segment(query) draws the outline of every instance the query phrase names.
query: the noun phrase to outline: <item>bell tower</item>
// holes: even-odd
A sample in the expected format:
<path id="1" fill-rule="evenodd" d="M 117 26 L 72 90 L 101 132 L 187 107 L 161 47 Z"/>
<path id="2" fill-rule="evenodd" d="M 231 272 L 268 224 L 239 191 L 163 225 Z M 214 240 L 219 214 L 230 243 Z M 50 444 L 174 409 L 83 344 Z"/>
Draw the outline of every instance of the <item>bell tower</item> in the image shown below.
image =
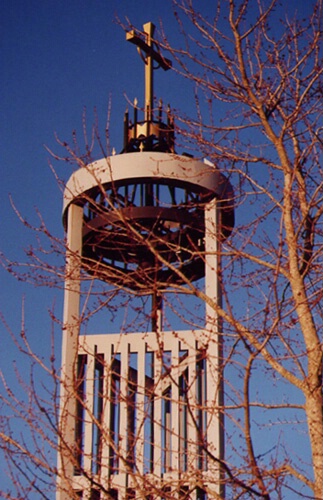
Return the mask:
<path id="1" fill-rule="evenodd" d="M 224 450 L 223 438 L 221 362 L 221 325 L 214 306 L 222 304 L 219 279 L 221 242 L 230 235 L 234 221 L 232 188 L 225 176 L 211 163 L 175 153 L 174 121 L 169 108 L 164 111 L 162 101 L 155 105 L 153 86 L 153 73 L 156 66 L 168 71 L 172 62 L 163 57 L 154 38 L 154 24 L 146 23 L 142 33 L 131 31 L 126 34 L 126 39 L 135 45 L 145 65 L 145 102 L 142 116 L 135 100 L 132 119 L 125 112 L 123 149 L 120 154 L 100 159 L 75 171 L 67 182 L 64 194 L 63 219 L 67 237 L 62 353 L 62 373 L 60 393 L 60 434 L 58 466 L 57 500 L 74 498 L 95 499 L 211 499 L 223 496 L 222 473 L 220 465 Z M 142 331 L 129 333 L 95 333 L 80 335 L 80 302 L 81 276 L 101 281 L 134 295 L 152 295 L 151 321 Z M 190 284 L 198 280 L 204 282 L 204 292 L 210 300 L 205 302 L 205 323 L 203 329 L 166 331 L 163 327 L 163 294 L 177 287 L 191 292 Z"/>

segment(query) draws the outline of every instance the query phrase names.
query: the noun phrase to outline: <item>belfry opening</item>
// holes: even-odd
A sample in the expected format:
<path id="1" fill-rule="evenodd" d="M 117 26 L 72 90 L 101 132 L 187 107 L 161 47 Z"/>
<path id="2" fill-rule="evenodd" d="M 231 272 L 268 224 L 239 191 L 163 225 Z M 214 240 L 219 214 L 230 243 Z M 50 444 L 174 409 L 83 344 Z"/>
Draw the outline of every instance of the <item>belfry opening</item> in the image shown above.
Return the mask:
<path id="1" fill-rule="evenodd" d="M 146 23 L 141 33 L 133 30 L 126 34 L 126 40 L 135 45 L 145 65 L 145 103 L 141 110 L 135 100 L 132 111 L 126 110 L 123 125 L 123 147 L 119 154 L 102 158 L 75 171 L 67 182 L 64 194 L 63 221 L 67 239 L 62 352 L 62 376 L 60 392 L 60 435 L 58 465 L 57 500 L 74 498 L 95 499 L 203 499 L 224 498 L 222 462 L 224 454 L 223 416 L 221 410 L 223 395 L 221 372 L 222 330 L 215 306 L 221 304 L 221 285 L 219 280 L 221 244 L 230 234 L 234 225 L 233 195 L 230 183 L 214 164 L 176 153 L 175 124 L 170 107 L 155 99 L 153 81 L 154 69 L 171 70 L 172 63 L 160 52 L 153 23 Z M 152 295 L 150 322 L 142 331 L 80 334 L 80 296 L 81 280 L 84 275 L 137 295 Z M 205 319 L 203 328 L 166 331 L 163 326 L 163 295 L 173 286 L 187 287 L 198 280 L 204 280 L 204 293 L 210 299 L 205 302 Z"/>

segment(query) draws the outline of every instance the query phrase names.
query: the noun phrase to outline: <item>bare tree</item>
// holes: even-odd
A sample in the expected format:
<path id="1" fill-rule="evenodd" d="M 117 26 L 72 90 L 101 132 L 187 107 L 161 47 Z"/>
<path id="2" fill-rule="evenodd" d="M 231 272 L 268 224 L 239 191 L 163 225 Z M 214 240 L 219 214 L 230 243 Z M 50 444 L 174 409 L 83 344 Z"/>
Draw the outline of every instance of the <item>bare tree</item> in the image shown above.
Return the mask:
<path id="1" fill-rule="evenodd" d="M 233 238 L 228 240 L 222 256 L 226 271 L 223 276 L 226 308 L 218 311 L 235 340 L 232 346 L 231 361 L 240 344 L 244 346 L 244 369 L 242 393 L 234 398 L 235 404 L 244 408 L 244 424 L 248 459 L 246 464 L 261 494 L 270 496 L 270 489 L 280 488 L 278 479 L 290 475 L 310 487 L 314 498 L 321 498 L 323 485 L 322 382 L 322 167 L 322 64 L 321 28 L 322 2 L 313 3 L 313 10 L 309 18 L 301 21 L 296 18 L 280 20 L 282 13 L 276 0 L 268 3 L 229 0 L 215 4 L 213 17 L 206 18 L 189 2 L 174 2 L 183 43 L 176 48 L 164 42 L 177 63 L 178 72 L 195 84 L 197 110 L 195 119 L 184 119 L 181 132 L 189 141 L 199 145 L 202 152 L 232 174 L 243 224 L 239 223 L 239 208 L 237 212 L 237 229 Z M 257 364 L 266 366 L 267 373 L 286 381 L 304 395 L 298 401 L 307 423 L 313 469 L 313 476 L 304 473 L 301 457 L 292 459 L 272 458 L 271 470 L 264 468 L 262 459 L 257 459 L 257 447 L 252 435 L 252 415 L 254 406 L 267 408 L 269 413 L 277 406 L 274 402 L 266 401 L 265 395 L 252 396 L 251 388 L 253 373 L 258 377 Z M 240 310 L 232 304 L 239 300 L 244 303 Z M 284 408 L 293 406 L 291 398 Z"/>
<path id="2" fill-rule="evenodd" d="M 175 258 L 169 261 L 165 256 L 174 253 L 174 242 L 170 240 L 166 251 L 157 244 L 164 238 L 155 228 L 120 218 L 121 195 L 116 185 L 108 194 L 98 178 L 96 204 L 91 197 L 83 202 L 92 213 L 115 212 L 114 227 L 127 233 L 133 242 L 149 252 L 150 264 L 125 278 L 116 268 L 98 266 L 94 274 L 91 253 L 82 261 L 81 318 L 83 333 L 97 311 L 104 311 L 123 326 L 119 331 L 138 331 L 152 319 L 147 290 L 166 288 L 164 299 L 170 312 L 164 321 L 172 328 L 172 318 L 182 311 L 181 322 L 191 329 L 201 324 L 199 308 L 206 304 L 221 318 L 222 364 L 219 383 L 224 385 L 224 400 L 218 409 L 225 420 L 226 456 L 216 457 L 201 436 L 201 456 L 208 455 L 220 469 L 228 498 L 303 498 L 321 499 L 323 495 L 322 304 L 322 205 L 323 180 L 320 156 L 322 149 L 322 87 L 321 32 L 322 0 L 313 5 L 313 12 L 307 20 L 280 20 L 280 7 L 275 0 L 263 6 L 261 2 L 230 0 L 215 3 L 213 16 L 206 17 L 188 1 L 174 2 L 174 10 L 182 38 L 177 47 L 170 45 L 164 35 L 163 44 L 172 56 L 175 71 L 192 82 L 196 105 L 195 117 L 184 117 L 177 113 L 177 134 L 185 146 L 209 158 L 227 174 L 235 189 L 236 225 L 234 232 L 217 250 L 222 262 L 221 285 L 224 300 L 222 305 L 209 296 L 199 280 L 194 281 L 184 273 Z M 74 446 L 64 442 L 59 412 L 58 389 L 63 382 L 53 358 L 46 364 L 31 350 L 23 330 L 18 348 L 31 358 L 31 366 L 48 374 L 49 385 L 38 392 L 33 372 L 29 383 L 20 377 L 21 386 L 28 397 L 21 401 L 6 385 L 2 399 L 1 442 L 16 493 L 1 492 L 4 498 L 27 498 L 28 494 L 48 498 L 58 475 L 63 476 L 63 486 L 71 498 L 79 498 L 75 488 L 47 455 L 49 449 L 62 455 L 90 485 L 93 499 L 100 493 L 111 499 L 114 493 L 105 479 L 104 467 L 124 467 L 134 479 L 137 491 L 128 491 L 129 498 L 174 498 L 174 490 L 185 499 L 203 485 L 197 466 L 195 476 L 161 486 L 142 471 L 140 461 L 123 449 L 106 426 L 100 404 L 89 407 L 84 399 L 85 359 L 91 358 L 97 378 L 97 400 L 117 411 L 122 381 L 117 356 L 112 361 L 104 359 L 85 340 L 81 347 L 84 358 L 75 359 L 75 380 L 69 389 L 76 400 L 79 423 Z M 61 285 L 67 276 L 73 285 L 73 271 L 47 262 L 48 249 L 42 246 L 30 250 L 25 274 L 5 257 L 2 262 L 8 270 L 36 283 Z M 144 386 L 139 386 L 134 363 L 130 371 L 129 412 L 135 388 L 146 394 L 146 413 L 137 416 L 139 428 L 154 417 L 149 411 L 149 398 L 155 393 L 148 376 Z M 90 422 L 95 427 L 100 446 L 96 450 L 96 465 L 92 469 L 86 466 L 82 426 Z M 183 407 L 198 431 L 200 423 L 196 417 L 205 405 L 188 397 L 189 389 L 184 374 L 178 387 Z M 86 170 L 92 159 L 92 146 L 86 138 L 86 153 L 81 157 L 75 144 L 61 144 L 67 152 L 62 158 Z M 49 240 L 50 252 L 63 255 L 66 245 L 51 236 L 42 219 L 35 230 Z M 190 253 L 191 258 L 204 263 L 207 255 L 197 246 L 180 248 L 176 239 L 176 251 Z M 180 365 L 170 367 L 162 356 L 162 345 L 156 334 L 157 347 L 166 378 Z M 12 414 L 28 428 L 29 438 L 21 436 L 12 424 Z M 171 282 L 166 273 L 159 278 L 150 270 L 162 265 L 171 272 Z M 203 200 L 191 197 L 191 209 L 198 211 Z M 134 283 L 141 292 L 139 298 L 127 293 Z M 104 370 L 111 374 L 112 387 L 101 377 Z M 221 498 L 211 485 L 206 493 L 212 498 Z M 102 459 L 103 442 L 108 446 L 111 455 Z M 125 321 L 118 319 L 122 303 L 127 314 Z M 133 442 L 141 436 L 132 428 L 128 431 Z M 179 404 L 165 388 L 164 399 Z M 93 140 L 103 148 L 98 133 L 94 129 Z M 107 287 L 107 281 L 116 285 Z M 166 420 L 160 424 L 166 429 Z"/>

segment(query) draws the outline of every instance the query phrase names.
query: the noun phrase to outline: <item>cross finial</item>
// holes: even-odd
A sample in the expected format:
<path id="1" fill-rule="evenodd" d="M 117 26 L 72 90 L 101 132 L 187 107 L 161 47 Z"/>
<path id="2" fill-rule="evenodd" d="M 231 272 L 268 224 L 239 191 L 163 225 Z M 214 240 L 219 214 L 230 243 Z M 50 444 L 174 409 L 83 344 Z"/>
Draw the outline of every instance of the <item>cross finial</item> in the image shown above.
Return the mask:
<path id="1" fill-rule="evenodd" d="M 143 25 L 144 30 L 143 35 L 137 34 L 132 30 L 126 33 L 126 40 L 136 45 L 141 56 L 145 64 L 145 107 L 146 121 L 152 121 L 153 97 L 153 65 L 154 61 L 158 63 L 158 67 L 162 67 L 165 71 L 171 68 L 172 64 L 170 60 L 163 57 L 158 50 L 154 50 L 154 44 L 156 47 L 156 43 L 153 38 L 155 27 L 153 23 L 150 22 Z"/>

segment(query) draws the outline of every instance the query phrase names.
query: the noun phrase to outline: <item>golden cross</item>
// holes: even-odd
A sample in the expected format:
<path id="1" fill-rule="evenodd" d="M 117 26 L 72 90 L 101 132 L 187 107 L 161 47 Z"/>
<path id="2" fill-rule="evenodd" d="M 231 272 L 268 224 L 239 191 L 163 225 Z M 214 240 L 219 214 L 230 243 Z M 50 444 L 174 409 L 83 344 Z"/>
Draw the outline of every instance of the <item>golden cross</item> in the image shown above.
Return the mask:
<path id="1" fill-rule="evenodd" d="M 132 30 L 126 33 L 126 40 L 136 45 L 141 56 L 145 64 L 145 97 L 146 121 L 152 121 L 153 97 L 153 65 L 154 61 L 158 63 L 158 67 L 162 67 L 165 71 L 171 68 L 172 64 L 170 60 L 163 57 L 158 50 L 154 49 L 155 42 L 153 38 L 155 27 L 153 23 L 150 22 L 143 25 L 144 33 L 143 31 L 144 36 L 137 34 Z M 142 55 L 144 51 L 145 55 Z"/>

